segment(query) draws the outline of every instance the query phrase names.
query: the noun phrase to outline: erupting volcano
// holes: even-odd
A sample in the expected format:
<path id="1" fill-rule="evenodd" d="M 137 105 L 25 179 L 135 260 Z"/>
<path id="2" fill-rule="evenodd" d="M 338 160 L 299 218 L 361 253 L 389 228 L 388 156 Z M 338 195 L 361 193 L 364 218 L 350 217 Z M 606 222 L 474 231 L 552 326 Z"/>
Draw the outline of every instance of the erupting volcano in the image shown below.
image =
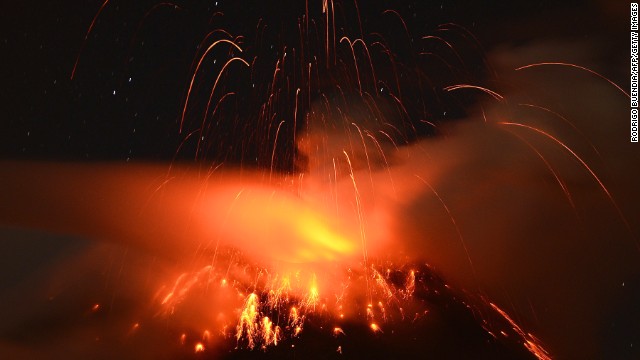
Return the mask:
<path id="1" fill-rule="evenodd" d="M 70 152 L 109 143 L 110 126 L 123 130 L 121 161 L 36 161 L 8 156 L 0 163 L 0 232 L 16 255 L 6 268 L 30 268 L 7 288 L 6 326 L 0 327 L 0 353 L 10 357 L 99 358 L 273 358 L 277 359 L 408 358 L 541 359 L 637 354 L 638 331 L 630 331 L 619 311 L 637 299 L 639 232 L 638 150 L 626 142 L 625 110 L 630 97 L 613 72 L 594 65 L 588 44 L 538 43 L 485 49 L 484 38 L 468 25 L 446 18 L 443 7 L 413 2 L 392 7 L 383 2 L 308 0 L 277 5 L 146 1 L 138 6 L 115 0 L 102 0 L 95 8 L 67 61 L 66 83 L 84 137 L 67 136 Z M 135 151 L 159 162 L 135 161 Z M 100 123 L 101 109 L 107 117 L 127 119 Z M 169 140 L 154 154 L 160 136 Z M 614 340 L 602 333 L 612 328 Z M 636 309 L 627 318 L 639 318 Z"/>

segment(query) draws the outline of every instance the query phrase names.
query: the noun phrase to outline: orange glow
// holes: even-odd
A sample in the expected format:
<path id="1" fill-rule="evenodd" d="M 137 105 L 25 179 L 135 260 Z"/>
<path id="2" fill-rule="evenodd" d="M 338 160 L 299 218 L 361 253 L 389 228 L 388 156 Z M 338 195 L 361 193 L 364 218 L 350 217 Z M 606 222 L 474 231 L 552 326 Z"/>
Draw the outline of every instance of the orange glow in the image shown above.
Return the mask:
<path id="1" fill-rule="evenodd" d="M 501 315 L 511 325 L 513 330 L 525 339 L 524 345 L 528 350 L 540 360 L 551 360 L 549 354 L 546 349 L 543 348 L 539 340 L 529 333 L 525 333 L 507 313 L 499 307 L 493 303 L 488 304 Z M 503 330 L 501 332 L 505 337 L 506 335 Z"/>
<path id="2" fill-rule="evenodd" d="M 330 229 L 316 217 L 309 213 L 297 221 L 297 231 L 303 239 L 307 239 L 314 245 L 315 251 L 305 249 L 300 251 L 298 254 L 301 259 L 314 260 L 319 257 L 325 260 L 336 260 L 336 254 L 352 254 L 356 249 L 356 245 L 351 241 L 342 236 L 336 232 Z"/>
<path id="3" fill-rule="evenodd" d="M 255 345 L 255 339 L 259 334 L 259 325 L 257 322 L 259 302 L 258 296 L 254 293 L 251 293 L 248 297 L 243 308 L 238 325 L 237 324 L 236 339 L 239 341 L 242 337 L 246 338 L 248 347 L 252 349 Z"/>
<path id="4" fill-rule="evenodd" d="M 371 330 L 373 330 L 373 332 L 382 332 L 381 328 L 375 323 L 371 323 L 370 326 Z"/>

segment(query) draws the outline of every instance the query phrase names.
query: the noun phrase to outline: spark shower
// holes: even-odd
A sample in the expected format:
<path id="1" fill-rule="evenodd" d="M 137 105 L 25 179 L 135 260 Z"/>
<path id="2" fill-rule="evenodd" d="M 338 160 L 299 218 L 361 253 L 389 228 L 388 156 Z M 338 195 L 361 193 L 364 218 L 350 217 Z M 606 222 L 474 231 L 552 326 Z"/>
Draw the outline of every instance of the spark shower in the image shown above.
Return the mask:
<path id="1" fill-rule="evenodd" d="M 610 305 L 607 295 L 637 275 L 638 193 L 632 185 L 639 172 L 629 165 L 637 155 L 627 144 L 610 140 L 627 128 L 597 119 L 622 117 L 629 93 L 591 66 L 548 54 L 561 51 L 556 43 L 487 52 L 472 31 L 456 23 L 445 22 L 424 33 L 409 9 L 335 1 L 308 1 L 283 9 L 251 8 L 257 19 L 245 29 L 232 24 L 243 16 L 242 6 L 207 8 L 207 22 L 184 77 L 182 98 L 175 122 L 180 139 L 171 162 L 159 164 L 4 162 L 0 172 L 1 220 L 6 227 L 33 229 L 91 240 L 50 268 L 50 273 L 19 293 L 32 298 L 45 315 L 24 309 L 17 317 L 50 319 L 41 332 L 11 329 L 3 350 L 10 354 L 47 354 L 76 357 L 91 354 L 127 354 L 133 357 L 348 357 L 468 356 L 543 359 L 602 351 L 592 346 L 599 335 L 602 308 Z M 124 86 L 132 81 L 152 35 L 146 30 L 158 18 L 194 16 L 196 5 L 152 2 L 137 18 L 129 34 L 115 83 Z M 68 76 L 77 84 L 93 75 L 102 24 L 120 21 L 114 10 L 126 6 L 116 0 L 102 1 L 88 26 Z"/>

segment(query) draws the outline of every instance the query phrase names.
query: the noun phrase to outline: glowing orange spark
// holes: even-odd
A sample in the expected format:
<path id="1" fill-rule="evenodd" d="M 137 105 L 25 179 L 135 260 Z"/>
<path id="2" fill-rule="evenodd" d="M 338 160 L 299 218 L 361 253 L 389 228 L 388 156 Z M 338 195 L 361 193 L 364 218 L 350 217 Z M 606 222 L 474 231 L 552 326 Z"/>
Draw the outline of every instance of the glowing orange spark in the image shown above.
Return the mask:
<path id="1" fill-rule="evenodd" d="M 407 37 L 407 39 L 411 40 L 411 37 L 406 23 L 404 19 L 396 10 L 392 9 L 388 9 L 383 11 L 383 14 L 392 14 L 394 15 L 400 20 L 405 31 L 405 33 Z"/>
<path id="2" fill-rule="evenodd" d="M 349 167 L 349 174 L 353 184 L 359 223 L 361 239 L 362 247 L 363 258 L 363 262 L 365 267 L 365 272 L 369 271 L 368 270 L 368 255 L 366 235 L 365 231 L 364 222 L 364 217 L 360 200 L 360 196 L 353 171 L 352 164 L 347 152 L 344 149 L 343 152 L 347 160 Z M 368 276 L 365 276 L 366 280 L 367 291 L 370 300 L 371 296 Z"/>
<path id="3" fill-rule="evenodd" d="M 569 125 L 587 141 L 598 157 L 602 158 L 599 152 L 596 147 L 584 133 L 576 126 L 570 121 L 566 118 L 557 112 L 545 107 L 537 105 L 523 103 L 525 104 L 517 104 L 520 106 L 524 106 L 537 109 L 542 110 L 551 114 L 559 118 Z"/>
<path id="4" fill-rule="evenodd" d="M 475 89 L 479 90 L 488 94 L 497 100 L 501 101 L 505 98 L 504 97 L 498 93 L 494 91 L 481 86 L 465 84 L 457 84 L 459 85 L 454 85 L 443 88 L 447 91 L 452 91 L 462 89 Z"/>
<path id="5" fill-rule="evenodd" d="M 368 151 L 363 133 L 360 128 L 356 123 L 352 122 L 351 125 L 353 125 L 357 130 L 360 136 L 360 137 L 365 155 L 367 164 L 369 171 L 369 176 L 371 184 L 372 189 L 375 187 L 373 179 L 373 174 L 371 166 L 371 164 Z"/>
<path id="6" fill-rule="evenodd" d="M 595 179 L 614 207 L 630 233 L 634 238 L 633 232 L 630 225 L 608 189 L 587 163 L 570 148 L 564 143 L 552 135 L 542 130 L 525 124 L 509 122 L 500 122 L 501 125 L 522 127 L 533 131 L 550 139 L 570 153 L 591 175 Z"/>
<path id="7" fill-rule="evenodd" d="M 362 96 L 362 86 L 361 82 L 359 69 L 356 54 L 355 56 L 354 43 L 357 41 L 351 41 L 348 37 L 344 36 L 340 39 L 340 43 L 344 42 L 345 40 L 348 44 L 350 48 L 352 54 L 354 65 L 356 71 L 356 75 L 359 88 L 359 92 Z"/>
<path id="8" fill-rule="evenodd" d="M 231 45 L 239 51 L 242 52 L 242 49 L 238 45 L 231 41 L 226 39 L 222 39 L 216 41 L 208 47 L 204 53 L 201 57 L 193 73 L 187 93 L 183 108 L 180 124 L 179 132 L 182 133 L 183 126 L 187 107 L 193 86 L 198 72 L 202 63 L 210 51 L 215 48 L 218 44 L 222 43 L 226 43 Z M 248 66 L 250 65 L 242 59 L 237 58 L 242 61 Z M 216 82 L 216 84 L 220 76 L 221 71 L 218 75 Z M 227 66 L 232 59 L 226 63 L 225 67 Z"/>
<path id="9" fill-rule="evenodd" d="M 263 319 L 262 324 L 263 344 L 267 346 L 272 344 L 277 346 L 280 335 L 280 329 L 278 326 L 274 326 L 273 322 L 266 316 Z"/>
<path id="10" fill-rule="evenodd" d="M 97 19 L 100 15 L 103 10 L 106 6 L 108 4 L 109 0 L 105 0 L 92 20 L 92 21 L 86 33 L 81 47 L 75 61 L 70 78 L 72 81 L 74 78 L 75 74 L 80 58 L 82 52 L 85 46 L 89 36 L 95 25 Z"/>
<path id="11" fill-rule="evenodd" d="M 557 62 L 542 62 L 540 63 L 536 63 L 523 66 L 515 69 L 517 71 L 536 67 L 545 66 L 562 66 L 574 68 L 585 71 L 594 75 L 606 81 L 620 91 L 630 99 L 630 94 L 623 89 L 613 81 L 599 73 L 586 67 L 574 64 L 569 63 Z"/>
<path id="12" fill-rule="evenodd" d="M 415 272 L 416 271 L 412 270 L 409 273 L 409 278 L 408 276 L 407 282 L 405 286 L 404 295 L 406 299 L 410 298 L 413 294 L 415 290 Z"/>
<path id="13" fill-rule="evenodd" d="M 418 175 L 415 175 L 418 179 L 425 183 L 429 188 L 439 201 L 447 213 L 455 229 L 461 244 L 464 250 L 474 277 L 476 276 L 476 272 L 469 252 L 463 237 L 453 215 L 446 204 L 442 198 L 434 188 L 424 179 Z"/>
<path id="14" fill-rule="evenodd" d="M 377 332 L 383 333 L 382 329 L 375 323 L 371 323 L 370 325 L 371 331 L 372 329 L 374 333 L 379 333 Z"/>
<path id="15" fill-rule="evenodd" d="M 247 298 L 244 307 L 240 316 L 239 324 L 237 325 L 236 340 L 240 341 L 244 334 L 248 342 L 248 346 L 251 350 L 255 346 L 255 342 L 254 338 L 258 335 L 258 326 L 256 321 L 258 314 L 259 301 L 258 297 L 255 293 L 251 293 Z"/>
<path id="16" fill-rule="evenodd" d="M 511 131 L 507 130 L 508 131 L 519 139 L 523 142 L 534 151 L 537 155 L 544 163 L 547 168 L 551 173 L 554 177 L 561 188 L 571 206 L 574 210 L 574 212 L 577 211 L 571 195 L 568 189 L 565 184 L 545 157 L 528 141 L 519 135 Z"/>
<path id="17" fill-rule="evenodd" d="M 493 303 L 489 302 L 489 305 L 495 310 L 506 320 L 507 320 L 512 327 L 521 337 L 525 339 L 524 345 L 528 350 L 540 360 L 551 360 L 549 354 L 542 346 L 536 338 L 530 334 L 524 332 L 508 314 L 499 307 Z"/>
<path id="18" fill-rule="evenodd" d="M 313 309 L 314 311 L 319 301 L 319 292 L 317 286 L 317 281 L 316 276 L 317 275 L 313 274 L 309 291 L 307 298 L 305 302 L 307 307 Z"/>
<path id="19" fill-rule="evenodd" d="M 203 125 L 208 115 L 213 96 L 219 82 L 220 78 L 223 74 L 228 66 L 235 61 L 239 61 L 248 67 L 251 67 L 245 60 L 239 57 L 233 57 L 226 62 L 218 73 L 215 81 L 212 87 L 203 118 Z M 184 121 L 184 116 L 187 104 L 187 99 L 185 102 L 185 106 L 183 109 L 183 116 L 181 120 L 181 126 L 180 130 L 182 130 L 182 126 Z M 220 101 L 224 100 L 228 94 L 225 94 Z M 234 94 L 233 92 L 229 94 Z M 200 66 L 200 63 L 197 65 Z M 191 88 L 188 90 L 191 91 Z"/>
<path id="20" fill-rule="evenodd" d="M 441 37 L 432 35 L 428 35 L 430 36 L 423 36 L 422 39 L 425 40 L 430 40 L 430 39 L 442 42 L 443 43 L 452 51 L 462 66 L 463 64 L 464 66 L 464 62 L 457 51 L 455 49 L 450 43 Z"/>
<path id="21" fill-rule="evenodd" d="M 270 183 L 272 178 L 274 162 L 276 149 L 278 139 L 282 124 L 283 125 L 285 121 L 286 120 L 282 120 L 279 124 L 276 131 L 275 138 L 273 144 L 272 154 L 271 156 L 270 175 L 269 180 L 270 178 Z"/>

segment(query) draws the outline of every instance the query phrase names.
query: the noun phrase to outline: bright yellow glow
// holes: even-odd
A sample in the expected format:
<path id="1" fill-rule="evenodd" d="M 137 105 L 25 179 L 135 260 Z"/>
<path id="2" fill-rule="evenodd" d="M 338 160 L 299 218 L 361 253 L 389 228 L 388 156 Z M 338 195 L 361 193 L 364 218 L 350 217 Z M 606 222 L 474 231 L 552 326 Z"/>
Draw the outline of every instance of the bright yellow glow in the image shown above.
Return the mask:
<path id="1" fill-rule="evenodd" d="M 305 257 L 312 257 L 308 260 L 313 260 L 318 257 L 324 260 L 335 260 L 337 255 L 350 254 L 356 250 L 356 245 L 350 240 L 334 231 L 330 230 L 318 217 L 311 213 L 309 213 L 297 220 L 298 230 L 303 239 L 307 239 L 312 246 L 308 252 L 298 252 Z"/>

